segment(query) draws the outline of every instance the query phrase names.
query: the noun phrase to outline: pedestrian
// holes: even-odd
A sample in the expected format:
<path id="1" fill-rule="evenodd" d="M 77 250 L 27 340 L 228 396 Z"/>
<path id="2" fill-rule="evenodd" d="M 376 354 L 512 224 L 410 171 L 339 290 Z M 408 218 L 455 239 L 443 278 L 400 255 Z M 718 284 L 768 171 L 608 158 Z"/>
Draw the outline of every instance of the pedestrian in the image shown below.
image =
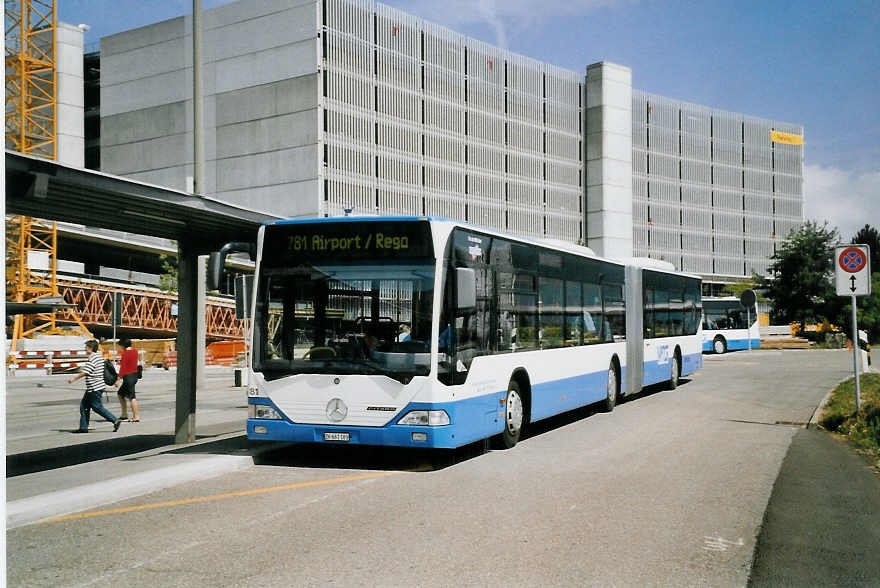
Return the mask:
<path id="1" fill-rule="evenodd" d="M 122 413 L 120 418 L 129 422 L 139 422 L 138 404 L 136 399 L 135 388 L 138 378 L 138 351 L 132 347 L 130 338 L 125 338 L 119 341 L 124 350 L 121 355 L 119 373 L 115 385 L 119 386 L 118 395 Z M 131 407 L 131 418 L 128 417 L 128 403 Z"/>
<path id="2" fill-rule="evenodd" d="M 84 345 L 90 354 L 87 361 L 83 364 L 78 374 L 70 378 L 67 382 L 72 383 L 81 378 L 86 377 L 86 389 L 80 404 L 80 426 L 74 433 L 88 433 L 90 410 L 94 411 L 108 421 L 112 423 L 114 432 L 119 429 L 122 419 L 116 417 L 102 405 L 102 396 L 105 387 L 104 376 L 104 359 L 99 350 L 99 343 L 95 340 L 89 340 Z"/>

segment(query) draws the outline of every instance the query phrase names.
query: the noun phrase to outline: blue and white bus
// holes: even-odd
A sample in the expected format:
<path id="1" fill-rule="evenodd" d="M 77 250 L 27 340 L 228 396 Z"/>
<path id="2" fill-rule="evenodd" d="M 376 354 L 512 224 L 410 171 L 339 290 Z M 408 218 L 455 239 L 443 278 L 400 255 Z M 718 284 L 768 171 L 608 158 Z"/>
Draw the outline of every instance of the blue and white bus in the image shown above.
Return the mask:
<path id="1" fill-rule="evenodd" d="M 755 305 L 747 310 L 736 297 L 703 298 L 703 324 L 702 329 L 703 351 L 722 354 L 728 351 L 760 348 L 760 335 L 759 322 Z"/>
<path id="2" fill-rule="evenodd" d="M 250 439 L 441 448 L 452 448 L 490 437 L 499 447 L 513 447 L 530 423 L 595 402 L 610 412 L 620 396 L 637 393 L 644 386 L 665 381 L 670 387 L 701 366 L 700 278 L 644 265 L 599 259 L 587 248 L 519 238 L 445 219 L 418 217 L 347 217 L 271 222 L 260 228 L 257 241 L 248 401 L 247 435 Z M 245 249 L 245 244 L 230 244 L 212 258 L 210 274 L 216 281 L 226 252 Z"/>

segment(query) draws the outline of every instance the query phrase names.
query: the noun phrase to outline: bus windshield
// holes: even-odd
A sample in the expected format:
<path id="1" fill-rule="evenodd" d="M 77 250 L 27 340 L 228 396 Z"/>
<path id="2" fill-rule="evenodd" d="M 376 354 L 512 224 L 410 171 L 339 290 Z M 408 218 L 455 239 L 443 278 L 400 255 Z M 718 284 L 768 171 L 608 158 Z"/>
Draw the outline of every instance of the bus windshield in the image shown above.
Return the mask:
<path id="1" fill-rule="evenodd" d="M 407 384 L 413 376 L 429 374 L 430 342 L 434 276 L 434 265 L 428 260 L 410 260 L 401 264 L 304 265 L 292 267 L 266 267 L 260 273 L 254 319 L 253 369 L 269 380 L 296 374 L 357 374 L 384 375 Z"/>

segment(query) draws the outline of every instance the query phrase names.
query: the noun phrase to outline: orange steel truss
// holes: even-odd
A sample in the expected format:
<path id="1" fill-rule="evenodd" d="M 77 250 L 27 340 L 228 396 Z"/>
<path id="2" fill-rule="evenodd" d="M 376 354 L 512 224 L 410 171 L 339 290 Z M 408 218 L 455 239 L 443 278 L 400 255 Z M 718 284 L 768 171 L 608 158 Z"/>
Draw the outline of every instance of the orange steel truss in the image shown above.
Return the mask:
<path id="1" fill-rule="evenodd" d="M 5 0 L 5 46 L 6 96 L 5 101 L 6 147 L 20 152 L 55 159 L 57 151 L 56 37 L 56 8 L 54 0 Z"/>
<path id="2" fill-rule="evenodd" d="M 112 323 L 113 295 L 116 291 L 122 294 L 122 311 L 120 327 L 152 332 L 158 336 L 173 336 L 177 330 L 177 319 L 173 311 L 177 303 L 177 295 L 131 288 L 119 288 L 108 284 L 59 280 L 57 284 L 65 302 L 75 304 L 84 323 L 91 326 L 111 327 Z M 244 339 L 242 320 L 235 319 L 234 302 L 213 298 L 209 298 L 206 304 L 206 336 L 210 339 Z"/>

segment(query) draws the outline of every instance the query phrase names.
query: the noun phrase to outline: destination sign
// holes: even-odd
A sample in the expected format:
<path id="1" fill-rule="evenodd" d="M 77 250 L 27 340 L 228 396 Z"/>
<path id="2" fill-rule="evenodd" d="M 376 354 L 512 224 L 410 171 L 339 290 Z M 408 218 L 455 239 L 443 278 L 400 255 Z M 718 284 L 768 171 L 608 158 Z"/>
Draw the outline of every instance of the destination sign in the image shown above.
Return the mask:
<path id="1" fill-rule="evenodd" d="M 432 256 L 432 241 L 428 223 L 417 221 L 404 222 L 400 221 L 375 221 L 363 222 L 341 221 L 310 224 L 285 224 L 271 225 L 266 228 L 263 250 L 263 261 L 272 265 L 298 265 L 304 262 L 326 263 L 333 262 L 363 261 L 372 259 L 385 260 L 401 258 L 426 258 Z"/>

